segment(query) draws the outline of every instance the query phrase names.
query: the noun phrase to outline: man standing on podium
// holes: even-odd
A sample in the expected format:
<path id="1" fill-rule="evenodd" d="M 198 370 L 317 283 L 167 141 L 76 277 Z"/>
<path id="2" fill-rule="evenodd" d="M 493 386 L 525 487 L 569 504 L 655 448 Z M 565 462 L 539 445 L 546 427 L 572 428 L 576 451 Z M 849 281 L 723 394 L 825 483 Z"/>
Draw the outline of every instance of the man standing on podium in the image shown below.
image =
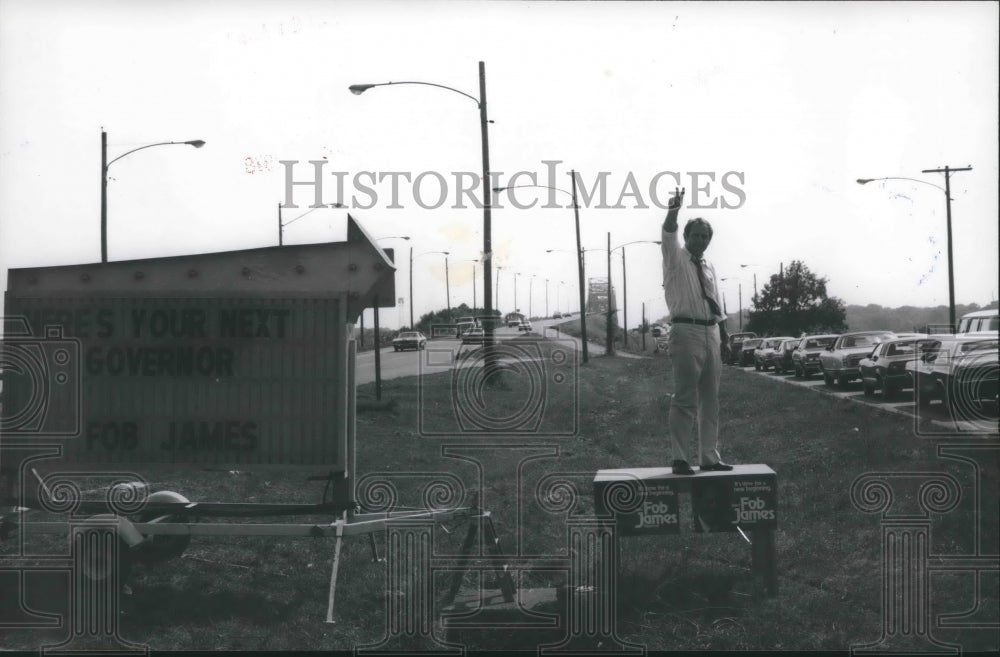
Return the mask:
<path id="1" fill-rule="evenodd" d="M 676 190 L 668 204 L 668 212 L 662 227 L 661 243 L 665 300 L 670 312 L 672 328 L 669 337 L 669 348 L 673 363 L 674 393 L 669 415 L 669 428 L 673 459 L 672 474 L 695 475 L 688 452 L 694 436 L 700 471 L 730 471 L 734 466 L 723 463 L 718 450 L 719 401 L 718 395 L 723 359 L 728 360 L 729 345 L 724 316 L 719 308 L 717 280 L 714 267 L 702 258 L 713 236 L 712 226 L 701 217 L 689 220 L 683 230 L 684 246 L 678 239 L 678 214 L 683 201 L 684 189 Z"/>

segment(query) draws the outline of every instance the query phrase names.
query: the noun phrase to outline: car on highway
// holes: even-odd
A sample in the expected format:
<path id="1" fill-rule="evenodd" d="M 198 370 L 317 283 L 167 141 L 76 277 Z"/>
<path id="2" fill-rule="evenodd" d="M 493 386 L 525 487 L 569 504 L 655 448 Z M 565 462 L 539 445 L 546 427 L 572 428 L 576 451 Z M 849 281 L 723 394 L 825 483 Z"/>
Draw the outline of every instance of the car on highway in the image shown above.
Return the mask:
<path id="1" fill-rule="evenodd" d="M 795 377 L 808 378 L 811 374 L 820 372 L 820 355 L 835 341 L 839 334 L 820 334 L 802 337 L 792 354 L 792 365 Z"/>
<path id="2" fill-rule="evenodd" d="M 455 337 L 460 338 L 468 329 L 477 327 L 479 324 L 477 320 L 473 317 L 460 317 L 456 323 L 456 332 Z"/>
<path id="3" fill-rule="evenodd" d="M 759 345 L 764 341 L 760 338 L 746 338 L 741 344 L 741 351 L 739 361 L 739 365 L 744 366 L 749 366 L 754 364 L 754 359 L 755 351 Z"/>
<path id="4" fill-rule="evenodd" d="M 744 340 L 757 337 L 756 332 L 741 332 L 737 333 L 729 334 L 730 357 L 727 363 L 731 365 L 738 363 L 742 357 L 742 344 Z"/>
<path id="5" fill-rule="evenodd" d="M 800 338 L 789 338 L 782 341 L 779 346 L 775 351 L 775 355 L 773 363 L 775 372 L 779 374 L 783 374 L 787 372 L 793 371 L 793 365 L 792 354 L 800 342 Z"/>
<path id="6" fill-rule="evenodd" d="M 519 324 L 518 329 L 519 332 L 529 332 L 533 329 L 530 321 L 524 320 Z"/>
<path id="7" fill-rule="evenodd" d="M 427 339 L 422 333 L 414 331 L 400 333 L 397 337 L 391 341 L 395 352 L 411 349 L 416 350 L 423 350 L 426 346 Z"/>
<path id="8" fill-rule="evenodd" d="M 766 371 L 774 367 L 777 350 L 785 340 L 790 339 L 788 336 L 774 337 L 764 338 L 761 343 L 754 352 L 754 366 L 756 371 Z"/>
<path id="9" fill-rule="evenodd" d="M 887 401 L 893 401 L 901 391 L 912 387 L 911 375 L 906 369 L 906 364 L 919 358 L 921 340 L 927 336 L 923 335 L 916 337 L 908 337 L 884 341 L 874 347 L 870 354 L 859 361 L 859 369 L 865 396 L 874 396 L 877 390 L 881 390 L 883 399 Z"/>
<path id="10" fill-rule="evenodd" d="M 871 353 L 872 349 L 881 342 L 897 338 L 896 334 L 888 331 L 856 331 L 842 334 L 824 351 L 820 353 L 819 361 L 825 384 L 832 387 L 836 382 L 842 388 L 846 388 L 850 382 L 861 377 L 859 367 L 860 361 Z"/>
<path id="11" fill-rule="evenodd" d="M 552 315 L 552 319 L 561 319 L 563 316 L 561 312 L 557 311 L 555 311 Z"/>
<path id="12" fill-rule="evenodd" d="M 478 327 L 474 327 L 465 331 L 462 335 L 461 341 L 463 345 L 466 344 L 483 344 L 485 334 L 483 329 Z"/>
<path id="13" fill-rule="evenodd" d="M 934 400 L 940 400 L 948 412 L 954 416 L 973 414 L 981 414 L 986 411 L 996 414 L 998 399 L 998 341 L 996 332 L 984 332 L 975 334 L 935 335 L 921 341 L 920 357 L 906 364 L 906 370 L 911 374 L 919 413 L 923 409 L 928 409 Z"/>

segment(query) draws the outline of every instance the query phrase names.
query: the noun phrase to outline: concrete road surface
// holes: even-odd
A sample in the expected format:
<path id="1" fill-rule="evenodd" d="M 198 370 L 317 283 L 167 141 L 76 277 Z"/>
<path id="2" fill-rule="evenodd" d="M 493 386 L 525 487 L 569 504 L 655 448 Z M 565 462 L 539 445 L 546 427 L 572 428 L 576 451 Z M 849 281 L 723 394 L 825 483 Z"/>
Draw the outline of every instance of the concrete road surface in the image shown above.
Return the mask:
<path id="1" fill-rule="evenodd" d="M 381 376 L 383 380 L 412 376 L 417 376 L 420 371 L 421 359 L 426 356 L 427 351 L 412 351 L 396 352 L 390 347 L 386 347 L 381 350 Z M 580 340 L 555 330 L 552 326 L 568 321 L 564 318 L 532 321 L 532 332 L 548 337 L 561 339 L 572 343 L 579 352 L 582 348 Z M 357 383 L 362 384 L 375 382 L 374 351 L 367 351 L 357 354 Z M 477 348 L 472 345 L 462 345 L 460 340 L 436 338 L 428 341 L 427 348 L 433 351 L 452 350 L 458 351 Z M 522 335 L 517 329 L 504 327 L 495 331 L 495 338 L 501 342 Z M 593 356 L 605 355 L 605 348 L 592 342 L 588 346 L 588 355 Z M 576 321 L 579 321 L 579 316 L 575 315 Z"/>

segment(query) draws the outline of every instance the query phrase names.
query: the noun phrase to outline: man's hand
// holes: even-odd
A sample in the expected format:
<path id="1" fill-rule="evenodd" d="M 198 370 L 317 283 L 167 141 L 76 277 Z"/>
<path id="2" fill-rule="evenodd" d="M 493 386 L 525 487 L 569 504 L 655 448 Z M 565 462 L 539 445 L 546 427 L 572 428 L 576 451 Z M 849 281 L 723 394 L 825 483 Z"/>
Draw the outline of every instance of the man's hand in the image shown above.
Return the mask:
<path id="1" fill-rule="evenodd" d="M 685 194 L 685 188 L 675 188 L 675 192 L 668 202 L 668 211 L 678 210 L 681 206 L 683 202 L 683 198 Z"/>
<path id="2" fill-rule="evenodd" d="M 721 343 L 721 357 L 724 364 L 729 362 L 731 354 L 731 350 L 727 340 Z"/>
<path id="3" fill-rule="evenodd" d="M 685 193 L 685 188 L 675 188 L 675 192 L 668 202 L 668 210 L 666 218 L 663 225 L 663 230 L 669 233 L 673 233 L 677 231 L 678 224 L 677 219 L 679 210 L 683 202 L 683 198 Z"/>

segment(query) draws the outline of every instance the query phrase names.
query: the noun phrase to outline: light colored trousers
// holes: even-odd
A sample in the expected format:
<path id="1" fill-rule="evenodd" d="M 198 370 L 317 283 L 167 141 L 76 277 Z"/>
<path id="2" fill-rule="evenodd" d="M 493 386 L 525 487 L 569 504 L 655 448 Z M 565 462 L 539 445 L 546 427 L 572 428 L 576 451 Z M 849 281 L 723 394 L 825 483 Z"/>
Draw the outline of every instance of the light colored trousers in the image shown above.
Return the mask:
<path id="1" fill-rule="evenodd" d="M 710 327 L 679 323 L 673 324 L 669 338 L 669 347 L 672 360 L 674 383 L 674 393 L 669 415 L 669 429 L 673 459 L 695 464 L 688 456 L 693 436 L 697 442 L 697 464 L 703 466 L 718 463 L 721 459 L 718 449 L 719 400 L 718 392 L 722 368 L 718 325 Z"/>

